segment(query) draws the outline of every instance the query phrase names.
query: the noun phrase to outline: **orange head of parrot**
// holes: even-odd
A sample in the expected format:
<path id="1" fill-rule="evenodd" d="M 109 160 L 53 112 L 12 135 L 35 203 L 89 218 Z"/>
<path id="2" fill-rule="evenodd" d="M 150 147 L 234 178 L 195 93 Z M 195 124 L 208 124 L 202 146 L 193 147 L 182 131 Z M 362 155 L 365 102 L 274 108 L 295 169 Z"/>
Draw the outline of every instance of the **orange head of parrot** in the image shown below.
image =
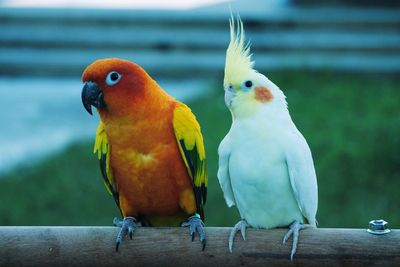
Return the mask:
<path id="1" fill-rule="evenodd" d="M 81 96 L 83 105 L 88 112 L 92 115 L 92 106 L 96 107 L 100 113 L 105 112 L 122 114 L 128 112 L 128 109 L 144 100 L 148 94 L 147 91 L 158 87 L 153 79 L 138 65 L 132 62 L 126 60 L 115 58 L 109 58 L 95 61 L 86 68 L 82 76 L 82 80 L 84 84 Z"/>

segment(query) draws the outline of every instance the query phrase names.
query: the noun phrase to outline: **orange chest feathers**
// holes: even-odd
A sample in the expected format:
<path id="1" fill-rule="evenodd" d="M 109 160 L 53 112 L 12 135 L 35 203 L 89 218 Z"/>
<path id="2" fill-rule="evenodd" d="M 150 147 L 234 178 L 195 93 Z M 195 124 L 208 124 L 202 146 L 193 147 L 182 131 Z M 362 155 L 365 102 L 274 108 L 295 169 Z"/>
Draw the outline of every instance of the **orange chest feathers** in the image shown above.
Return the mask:
<path id="1" fill-rule="evenodd" d="M 120 206 L 124 216 L 137 216 L 142 215 L 147 217 L 164 215 L 171 216 L 184 212 L 189 213 L 195 212 L 195 203 L 191 181 L 178 147 L 172 124 L 172 116 L 164 113 L 156 117 L 139 120 L 132 124 L 118 123 L 118 122 L 105 126 L 111 147 L 110 165 L 112 169 L 120 200 Z"/>

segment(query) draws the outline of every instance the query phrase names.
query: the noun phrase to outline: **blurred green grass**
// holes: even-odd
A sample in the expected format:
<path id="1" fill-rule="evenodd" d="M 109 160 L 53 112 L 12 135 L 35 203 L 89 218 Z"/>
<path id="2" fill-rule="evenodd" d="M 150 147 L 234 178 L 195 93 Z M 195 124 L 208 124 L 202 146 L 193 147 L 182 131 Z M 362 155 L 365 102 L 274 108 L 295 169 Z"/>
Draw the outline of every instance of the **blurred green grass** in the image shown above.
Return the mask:
<path id="1" fill-rule="evenodd" d="M 400 214 L 399 210 L 400 196 L 400 78 L 394 75 L 364 74 L 316 73 L 301 72 L 279 72 L 269 73 L 269 78 L 279 85 L 287 96 L 291 115 L 297 126 L 306 138 L 313 153 L 319 185 L 319 210 L 317 216 L 320 227 L 366 227 L 369 220 L 382 217 L 391 223 L 391 227 L 400 227 Z M 14 171 L 0 177 L 0 225 L 111 225 L 112 218 L 119 215 L 111 196 L 106 191 L 102 183 L 97 161 L 92 152 L 92 141 L 73 144 L 64 151 L 54 155 L 33 166 L 21 166 Z M 210 226 L 232 226 L 239 218 L 235 207 L 230 209 L 226 207 L 216 176 L 218 160 L 217 149 L 219 143 L 230 128 L 231 120 L 230 114 L 224 105 L 222 88 L 216 85 L 213 94 L 188 103 L 201 124 L 206 146 L 209 178 L 209 197 L 206 206 L 206 223 Z"/>

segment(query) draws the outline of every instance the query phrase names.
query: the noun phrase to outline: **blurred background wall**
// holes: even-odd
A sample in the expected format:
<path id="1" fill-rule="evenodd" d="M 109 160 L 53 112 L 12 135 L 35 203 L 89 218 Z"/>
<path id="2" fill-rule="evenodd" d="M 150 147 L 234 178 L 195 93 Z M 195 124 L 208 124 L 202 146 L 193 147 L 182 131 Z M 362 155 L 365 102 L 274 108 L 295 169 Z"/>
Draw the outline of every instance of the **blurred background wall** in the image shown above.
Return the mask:
<path id="1" fill-rule="evenodd" d="M 313 152 L 319 184 L 320 207 L 317 217 L 321 227 L 366 227 L 369 220 L 383 217 L 394 227 L 400 225 L 400 93 L 400 6 L 398 1 L 358 1 L 328 0 L 322 6 L 318 0 L 269 0 L 207 1 L 201 5 L 184 1 L 174 1 L 168 6 L 161 1 L 133 2 L 129 4 L 113 1 L 79 3 L 74 1 L 11 1 L 0 1 L 0 225 L 109 225 L 113 216 L 119 216 L 114 203 L 103 187 L 96 159 L 91 153 L 94 133 L 99 118 L 89 117 L 81 106 L 80 95 L 81 87 L 80 76 L 85 67 L 97 58 L 118 57 L 131 60 L 141 65 L 172 95 L 189 104 L 201 123 L 207 149 L 210 184 L 206 213 L 208 225 L 228 226 L 239 218 L 235 209 L 226 208 L 216 177 L 217 163 L 217 146 L 230 127 L 230 115 L 224 105 L 222 85 L 225 51 L 229 41 L 229 23 L 230 10 L 241 15 L 257 68 L 282 88 L 287 97 L 293 119 L 308 141 Z"/>

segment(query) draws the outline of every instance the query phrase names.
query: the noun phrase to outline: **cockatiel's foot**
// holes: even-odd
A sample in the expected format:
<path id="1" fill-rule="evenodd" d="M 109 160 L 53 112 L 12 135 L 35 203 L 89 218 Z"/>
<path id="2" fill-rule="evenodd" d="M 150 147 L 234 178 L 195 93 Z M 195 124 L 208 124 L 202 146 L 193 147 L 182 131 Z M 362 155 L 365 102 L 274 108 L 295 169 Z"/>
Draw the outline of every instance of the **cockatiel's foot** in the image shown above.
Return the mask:
<path id="1" fill-rule="evenodd" d="M 243 239 L 245 240 L 246 233 L 246 229 L 249 225 L 246 221 L 245 219 L 242 219 L 233 227 L 230 233 L 229 238 L 228 244 L 230 253 L 232 253 L 232 249 L 235 236 L 238 231 L 240 231 Z"/>
<path id="2" fill-rule="evenodd" d="M 286 234 L 283 239 L 283 244 L 285 244 L 288 239 L 289 239 L 291 235 L 293 235 L 293 239 L 291 252 L 290 257 L 291 261 L 293 261 L 294 254 L 296 253 L 298 241 L 299 233 L 299 231 L 307 227 L 297 221 L 295 221 L 290 225 L 289 229 L 290 228 L 288 232 Z"/>
<path id="3" fill-rule="evenodd" d="M 199 235 L 199 237 L 202 244 L 202 250 L 204 251 L 206 245 L 206 241 L 205 226 L 202 220 L 201 219 L 200 215 L 196 213 L 195 215 L 191 216 L 180 225 L 183 227 L 189 227 L 190 233 L 192 240 L 193 242 L 194 240 L 196 231 Z"/>
<path id="4" fill-rule="evenodd" d="M 116 226 L 121 228 L 117 235 L 116 242 L 116 251 L 118 251 L 119 246 L 123 239 L 128 233 L 131 240 L 132 240 L 133 233 L 137 225 L 137 220 L 133 217 L 125 217 L 122 221 L 117 218 L 114 218 L 113 223 Z"/>

